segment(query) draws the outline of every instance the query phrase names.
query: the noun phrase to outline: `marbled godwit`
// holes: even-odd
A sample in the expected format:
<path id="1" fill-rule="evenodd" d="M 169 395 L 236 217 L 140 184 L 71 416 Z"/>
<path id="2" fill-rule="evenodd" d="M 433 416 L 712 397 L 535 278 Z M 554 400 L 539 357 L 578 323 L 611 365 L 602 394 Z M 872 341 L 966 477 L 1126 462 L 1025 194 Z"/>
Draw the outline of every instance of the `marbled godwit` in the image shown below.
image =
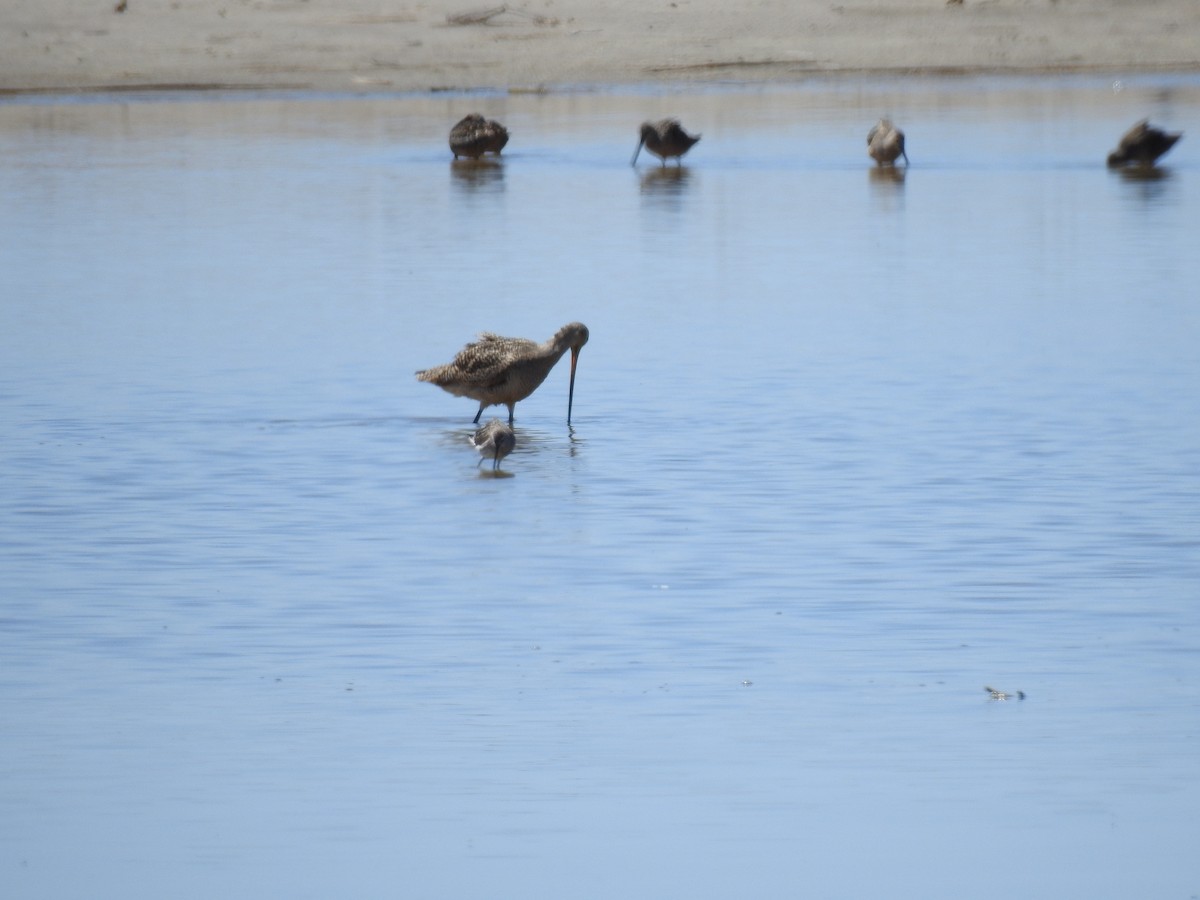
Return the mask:
<path id="1" fill-rule="evenodd" d="M 457 123 L 451 130 L 449 137 L 449 145 L 456 159 L 460 156 L 477 159 L 488 151 L 499 156 L 509 137 L 508 131 L 496 120 L 487 120 L 480 114 L 470 114 Z"/>
<path id="2" fill-rule="evenodd" d="M 893 166 L 897 157 L 903 157 L 907 166 L 908 160 L 905 150 L 905 138 L 904 133 L 893 125 L 890 120 L 883 118 L 874 126 L 870 130 L 867 137 L 868 153 L 876 161 L 878 166 Z"/>
<path id="3" fill-rule="evenodd" d="M 642 146 L 661 159 L 664 167 L 668 157 L 675 157 L 680 166 L 682 157 L 700 140 L 700 135 L 689 135 L 682 127 L 678 119 L 669 118 L 654 122 L 644 122 L 640 130 L 640 140 L 630 165 L 635 165 Z"/>
<path id="4" fill-rule="evenodd" d="M 533 394 L 568 348 L 571 352 L 568 412 L 568 425 L 570 421 L 576 367 L 579 351 L 589 338 L 588 328 L 580 323 L 572 323 L 562 327 L 554 336 L 541 344 L 527 339 L 502 337 L 488 332 L 481 333 L 477 342 L 470 343 L 459 352 L 451 363 L 416 372 L 417 379 L 432 383 L 457 396 L 464 396 L 479 401 L 480 407 L 473 421 L 477 424 L 484 409 L 492 405 L 506 405 L 509 412 L 509 424 L 513 421 L 515 404 Z"/>
<path id="5" fill-rule="evenodd" d="M 483 426 L 479 428 L 469 440 L 472 445 L 479 453 L 481 457 L 480 462 L 489 457 L 493 458 L 493 470 L 498 469 L 500 460 L 512 452 L 516 444 L 514 432 L 510 425 L 503 423 L 499 418 L 493 418 Z"/>
<path id="6" fill-rule="evenodd" d="M 1108 167 L 1117 167 L 1132 163 L 1145 167 L 1150 167 L 1182 137 L 1182 133 L 1168 133 L 1149 125 L 1148 120 L 1142 120 L 1129 129 L 1121 138 L 1117 149 L 1108 155 L 1107 162 Z"/>

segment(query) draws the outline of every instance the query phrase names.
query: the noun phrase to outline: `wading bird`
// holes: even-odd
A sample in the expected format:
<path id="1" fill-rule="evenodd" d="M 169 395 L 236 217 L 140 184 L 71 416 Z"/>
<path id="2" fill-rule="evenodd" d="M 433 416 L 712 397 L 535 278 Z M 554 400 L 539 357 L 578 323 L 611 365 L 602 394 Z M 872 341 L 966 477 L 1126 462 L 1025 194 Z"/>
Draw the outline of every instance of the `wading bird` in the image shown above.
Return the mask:
<path id="1" fill-rule="evenodd" d="M 894 165 L 897 158 L 902 156 L 907 166 L 908 160 L 905 150 L 905 137 L 903 132 L 894 126 L 890 120 L 883 118 L 874 126 L 870 130 L 867 137 L 868 153 L 876 161 L 879 166 L 889 166 Z"/>
<path id="2" fill-rule="evenodd" d="M 1107 162 L 1108 167 L 1118 167 L 1129 164 L 1135 164 L 1145 167 L 1153 166 L 1156 160 L 1170 150 L 1177 141 L 1182 137 L 1182 133 L 1168 133 L 1149 125 L 1148 120 L 1142 120 L 1129 129 L 1120 139 L 1117 149 L 1108 155 Z"/>
<path id="3" fill-rule="evenodd" d="M 515 447 L 516 442 L 514 432 L 511 426 L 494 417 L 483 426 L 479 428 L 468 440 L 481 456 L 480 463 L 487 458 L 493 458 L 493 470 L 498 470 L 501 459 L 510 454 Z"/>
<path id="4" fill-rule="evenodd" d="M 680 166 L 682 157 L 700 140 L 700 135 L 690 135 L 685 131 L 677 119 L 669 118 L 654 122 L 646 122 L 641 125 L 639 142 L 631 163 L 635 165 L 643 145 L 647 150 L 661 159 L 664 167 L 668 157 L 675 157 Z"/>
<path id="5" fill-rule="evenodd" d="M 449 137 L 449 145 L 456 159 L 461 156 L 476 159 L 488 152 L 499 155 L 508 141 L 509 133 L 500 123 L 494 120 L 487 120 L 480 114 L 470 114 L 457 123 L 451 130 Z"/>
<path id="6" fill-rule="evenodd" d="M 513 421 L 515 404 L 531 395 L 542 383 L 559 359 L 570 349 L 571 358 L 567 423 L 570 424 L 576 366 L 579 352 L 589 339 L 587 326 L 576 322 L 564 326 L 551 338 L 541 344 L 528 339 L 503 337 L 487 332 L 481 333 L 478 341 L 470 343 L 459 352 L 451 363 L 416 372 L 418 380 L 432 383 L 457 396 L 464 396 L 479 401 L 480 407 L 473 421 L 477 424 L 485 408 L 492 405 L 506 405 L 509 412 L 508 423 Z"/>

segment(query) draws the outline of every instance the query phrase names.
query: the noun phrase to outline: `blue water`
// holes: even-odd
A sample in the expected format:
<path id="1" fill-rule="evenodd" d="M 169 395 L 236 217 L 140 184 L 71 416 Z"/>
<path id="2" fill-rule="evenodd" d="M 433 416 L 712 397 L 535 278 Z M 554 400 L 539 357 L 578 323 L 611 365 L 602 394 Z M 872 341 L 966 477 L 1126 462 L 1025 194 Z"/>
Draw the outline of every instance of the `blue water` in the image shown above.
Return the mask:
<path id="1" fill-rule="evenodd" d="M 788 89 L 526 96 L 107 98 L 4 102 L 0 116 L 0 892 L 5 897 L 621 897 L 1190 898 L 1200 894 L 1200 753 L 1200 253 L 1200 81 L 820 82 Z M 568 428 L 566 363 L 517 409 L 517 448 L 495 478 L 466 442 L 476 405 L 413 379 L 414 370 L 447 361 L 479 330 L 543 339 L 574 319 L 589 325 Z M 1102 162 L 1122 131 L 1143 115 L 1188 134 L 1149 181 L 1107 171 Z M 505 121 L 514 137 L 497 165 L 452 165 L 444 134 L 474 108 Z M 639 121 L 674 112 L 703 137 L 679 174 L 645 156 L 630 168 Z M 912 167 L 901 181 L 872 173 L 864 134 L 885 111 L 906 130 Z M 1027 696 L 992 701 L 984 685 Z"/>

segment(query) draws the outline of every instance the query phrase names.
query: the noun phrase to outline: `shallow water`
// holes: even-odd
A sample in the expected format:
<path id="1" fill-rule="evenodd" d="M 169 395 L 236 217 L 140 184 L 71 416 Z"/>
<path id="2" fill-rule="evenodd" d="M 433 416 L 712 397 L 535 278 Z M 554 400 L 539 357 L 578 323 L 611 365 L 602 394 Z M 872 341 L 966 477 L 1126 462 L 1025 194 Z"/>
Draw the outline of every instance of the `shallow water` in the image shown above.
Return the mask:
<path id="1" fill-rule="evenodd" d="M 1200 469 L 1198 256 L 1200 80 L 817 82 L 792 89 L 471 97 L 74 99 L 0 104 L 0 562 L 5 584 L 0 610 L 0 895 L 25 897 L 398 896 L 427 897 L 1195 897 L 1200 781 Z M 518 446 L 495 479 L 466 442 L 476 404 L 414 381 L 413 370 L 446 361 L 479 329 L 543 339 L 572 319 L 589 325 L 568 429 L 565 363 L 517 411 Z M 1102 165 L 1118 134 L 1142 115 L 1188 132 L 1155 179 L 1127 179 Z M 674 113 L 705 136 L 679 172 L 630 162 L 639 120 Z M 451 164 L 444 140 L 450 123 L 475 108 L 505 121 L 514 137 L 497 165 Z M 865 132 L 882 111 L 907 130 L 911 170 L 881 178 L 865 155 Z M 983 685 L 1026 693 L 1025 700 L 990 701 Z"/>

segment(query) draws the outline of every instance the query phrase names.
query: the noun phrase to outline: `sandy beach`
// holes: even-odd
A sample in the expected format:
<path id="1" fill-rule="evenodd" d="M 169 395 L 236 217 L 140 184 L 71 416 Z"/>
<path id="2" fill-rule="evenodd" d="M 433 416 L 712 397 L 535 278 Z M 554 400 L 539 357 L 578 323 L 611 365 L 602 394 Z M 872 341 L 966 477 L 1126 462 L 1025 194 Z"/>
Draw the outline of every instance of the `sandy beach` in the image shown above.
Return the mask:
<path id="1" fill-rule="evenodd" d="M 1200 71 L 1200 6 L 1193 0 L 971 0 L 771 0 L 736 5 L 706 0 L 539 0 L 489 5 L 486 0 L 131 0 L 6 0 L 0 30 L 0 92 L 191 89 L 266 89 L 331 91 L 552 90 L 598 84 L 628 84 L 789 81 L 836 73 L 917 74 Z"/>

